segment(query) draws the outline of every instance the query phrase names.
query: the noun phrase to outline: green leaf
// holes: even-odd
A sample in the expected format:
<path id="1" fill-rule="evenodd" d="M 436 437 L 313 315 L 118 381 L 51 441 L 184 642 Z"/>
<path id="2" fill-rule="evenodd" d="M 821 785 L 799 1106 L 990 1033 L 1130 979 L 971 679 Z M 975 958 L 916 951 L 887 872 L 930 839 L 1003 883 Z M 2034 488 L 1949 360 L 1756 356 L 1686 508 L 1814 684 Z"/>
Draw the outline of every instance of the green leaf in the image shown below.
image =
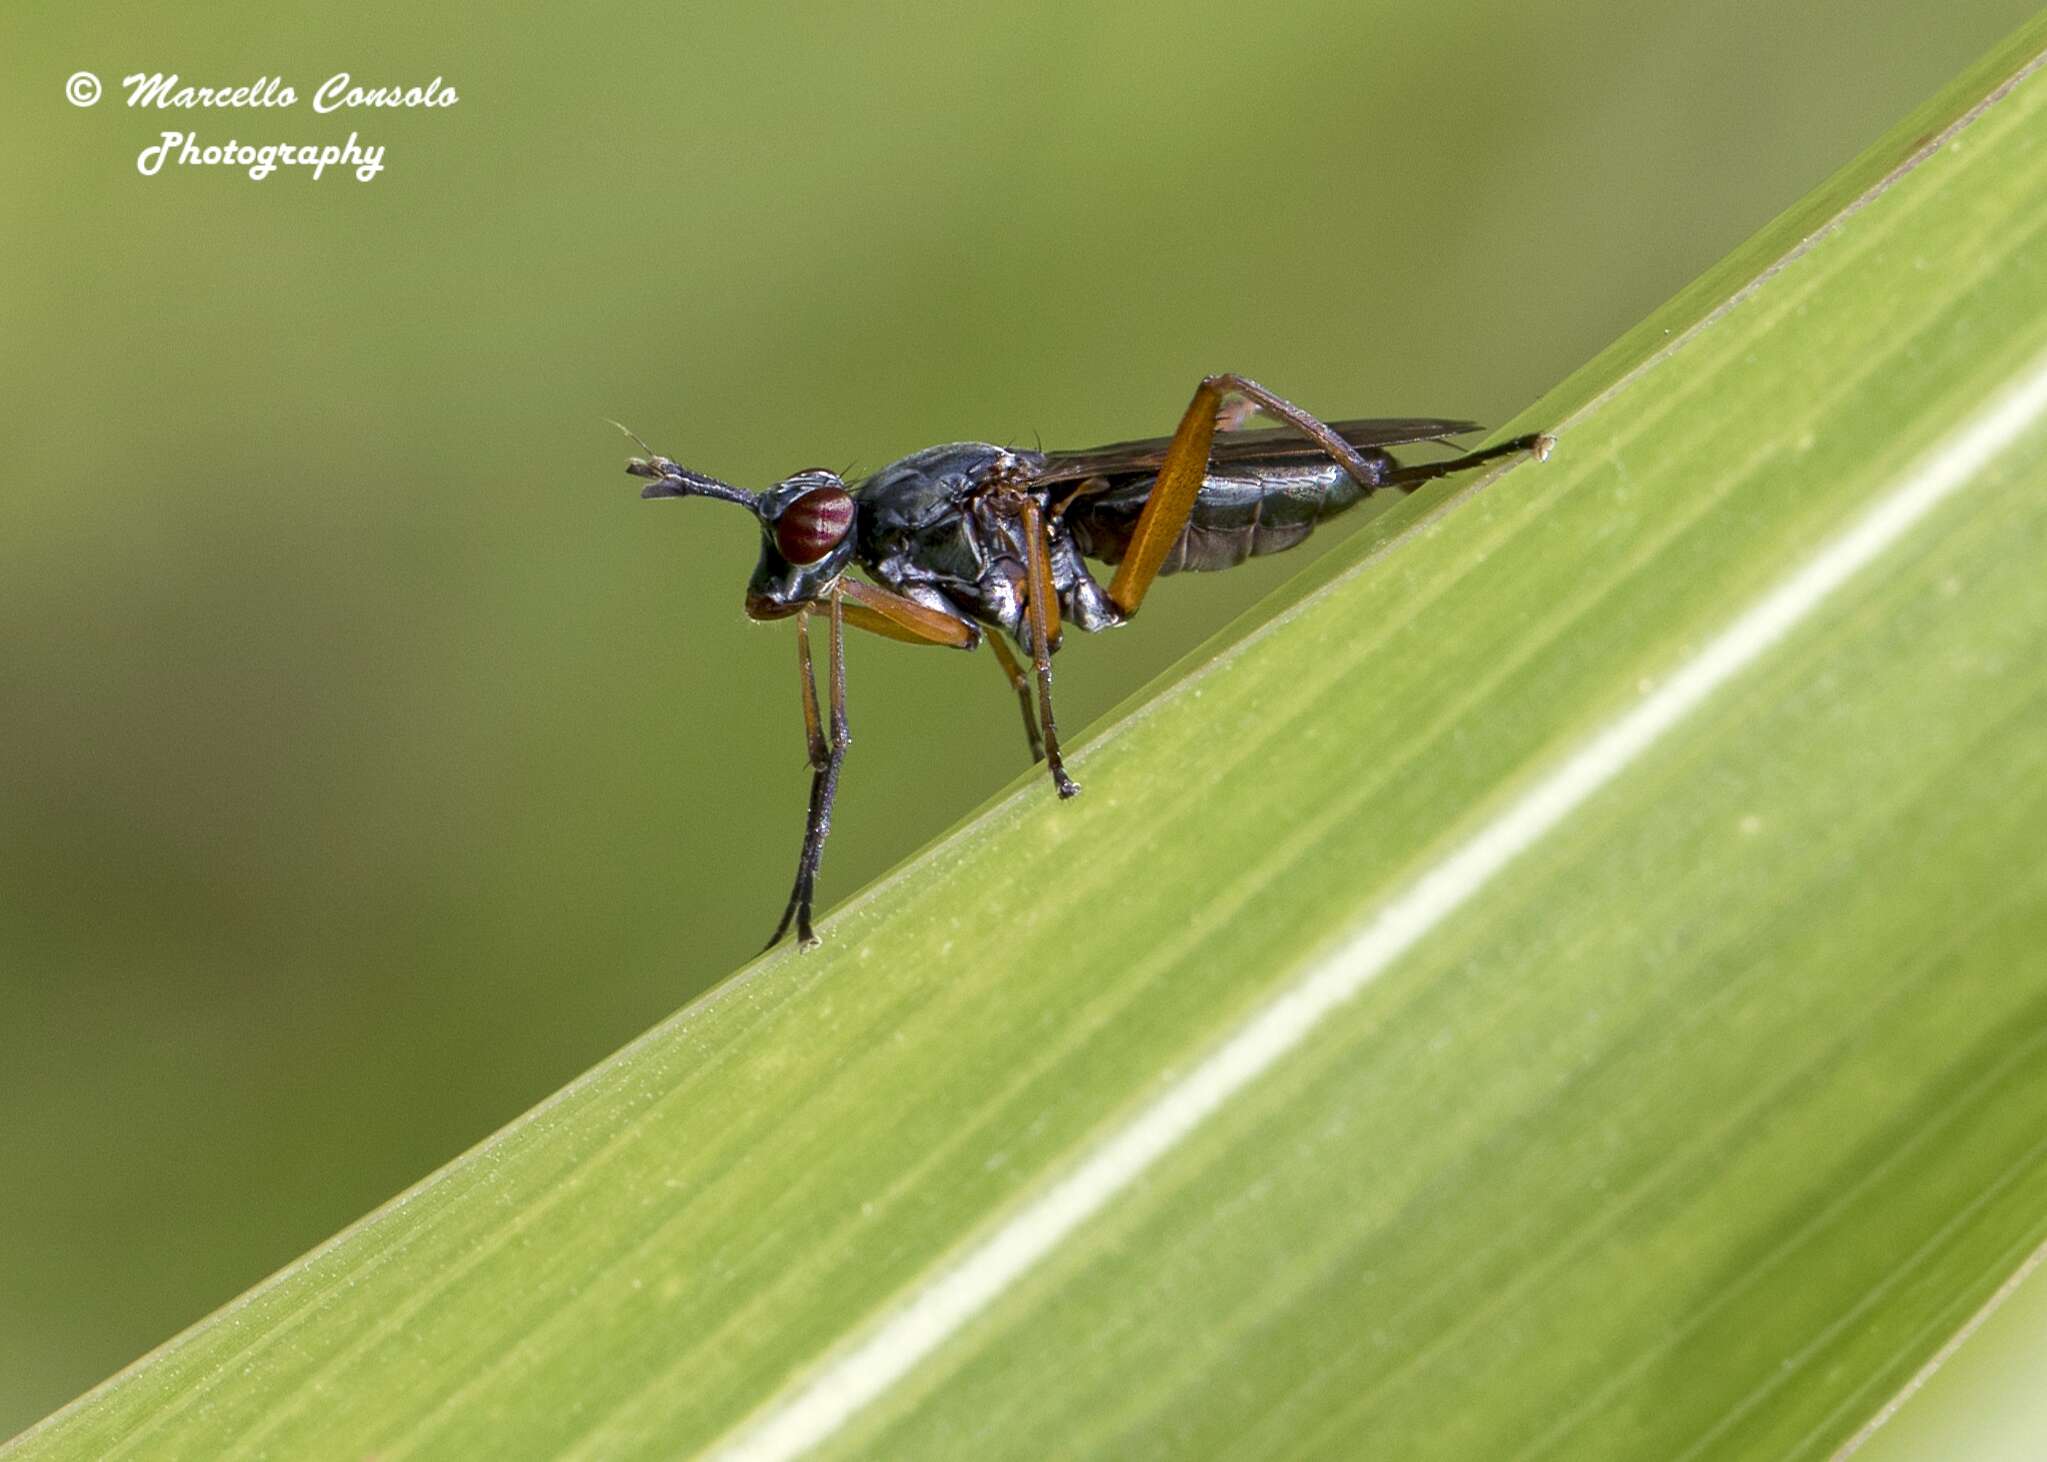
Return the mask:
<path id="1" fill-rule="evenodd" d="M 799 1417 L 833 1450 L 899 1457 L 1821 1455 L 1850 1438 L 2047 1235 L 2047 493 L 2047 237 L 2047 25 L 2037 24 L 1515 423 L 1558 433 L 1555 457 L 1403 504 L 1333 555 L 1252 630 L 1131 704 L 1077 758 L 1087 796 L 1062 806 L 1035 776 L 831 919 L 821 953 L 765 959 L 443 1171 L 16 1442 L 9 1457 L 675 1456 Z M 1764 603 L 1779 630 L 1728 661 L 1726 632 Z M 1940 482 L 1959 489 L 1910 521 L 1894 516 Z"/>

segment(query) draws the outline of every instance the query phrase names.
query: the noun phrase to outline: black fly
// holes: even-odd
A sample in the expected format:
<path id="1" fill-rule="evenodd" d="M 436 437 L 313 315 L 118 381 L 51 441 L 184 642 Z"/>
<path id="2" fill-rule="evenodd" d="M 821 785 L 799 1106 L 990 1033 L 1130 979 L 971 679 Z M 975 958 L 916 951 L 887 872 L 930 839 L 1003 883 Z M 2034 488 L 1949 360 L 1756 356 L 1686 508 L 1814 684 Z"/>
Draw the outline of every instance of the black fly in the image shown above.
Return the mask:
<path id="1" fill-rule="evenodd" d="M 709 497 L 739 504 L 757 516 L 764 540 L 744 605 L 754 620 L 795 617 L 812 784 L 803 846 L 792 892 L 769 947 L 794 926 L 801 944 L 811 947 L 815 885 L 847 745 L 843 631 L 846 624 L 907 642 L 973 650 L 986 638 L 1017 695 L 1033 759 L 1045 761 L 1061 798 L 1079 793 L 1061 758 L 1051 698 L 1051 662 L 1065 622 L 1094 633 L 1134 617 L 1154 579 L 1165 573 L 1223 569 L 1300 544 L 1322 522 L 1385 487 L 1407 488 L 1519 452 L 1547 456 L 1551 439 L 1534 434 L 1463 455 L 1403 464 L 1387 449 L 1478 431 L 1474 422 L 1428 419 L 1352 420 L 1326 424 L 1247 378 L 1223 373 L 1204 379 L 1174 435 L 1074 452 L 1022 451 L 977 442 L 933 446 L 884 467 L 854 488 L 824 468 L 805 470 L 758 494 L 694 472 L 658 454 L 630 460 L 627 471 L 648 480 L 642 498 Z M 808 631 L 813 611 L 829 623 L 829 706 L 820 712 Z M 1285 424 L 1275 429 L 1233 430 L 1255 410 Z M 1091 575 L 1087 559 L 1117 567 L 1106 588 Z M 874 583 L 850 576 L 856 564 Z"/>

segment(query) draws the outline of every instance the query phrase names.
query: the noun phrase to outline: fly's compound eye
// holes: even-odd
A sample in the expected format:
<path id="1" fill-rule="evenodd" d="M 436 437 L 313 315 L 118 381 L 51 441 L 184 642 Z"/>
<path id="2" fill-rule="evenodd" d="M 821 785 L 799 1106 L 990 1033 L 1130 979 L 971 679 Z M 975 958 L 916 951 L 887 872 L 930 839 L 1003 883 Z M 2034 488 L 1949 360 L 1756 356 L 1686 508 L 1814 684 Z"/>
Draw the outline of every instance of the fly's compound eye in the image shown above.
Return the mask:
<path id="1" fill-rule="evenodd" d="M 839 488 L 819 488 L 803 495 L 790 504 L 775 521 L 773 532 L 777 548 L 788 562 L 799 567 L 820 562 L 838 547 L 852 527 L 855 513 L 854 498 Z"/>

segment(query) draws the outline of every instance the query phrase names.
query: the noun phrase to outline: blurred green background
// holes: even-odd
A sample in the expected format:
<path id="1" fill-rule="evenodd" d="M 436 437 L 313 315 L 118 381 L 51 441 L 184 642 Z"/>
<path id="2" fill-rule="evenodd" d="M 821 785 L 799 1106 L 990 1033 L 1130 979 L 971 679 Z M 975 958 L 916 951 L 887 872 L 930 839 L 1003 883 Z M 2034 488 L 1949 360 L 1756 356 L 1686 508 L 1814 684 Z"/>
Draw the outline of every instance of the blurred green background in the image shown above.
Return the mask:
<path id="1" fill-rule="evenodd" d="M 1242 369 L 1325 414 L 1449 414 L 1503 420 L 1841 163 L 2031 13 L 2023 0 L 1644 6 L 1630 2 L 1041 5 L 1006 14 L 940 7 L 360 4 L 311 20 L 252 3 L 151 8 L 16 5 L 4 26 L 0 328 L 0 1376 L 0 1436 L 26 1424 L 459 1151 L 747 958 L 780 912 L 806 791 L 789 631 L 747 625 L 738 609 L 755 529 L 715 505 L 638 503 L 611 415 L 693 466 L 756 487 L 808 464 L 872 467 L 926 443 L 976 436 L 1065 446 L 1169 430 L 1201 373 Z M 850 653 L 855 748 L 824 879 L 828 901 L 853 892 L 1024 771 L 1013 705 L 991 661 L 862 641 Z M 1302 566 L 1307 552 L 1164 589 L 1132 632 L 1073 644 L 1060 662 L 1062 723 L 1076 731 Z M 254 142 L 362 139 L 388 149 L 376 180 L 133 165 L 164 128 Z M 225 87 L 279 74 L 302 95 L 291 111 L 130 112 L 117 82 L 137 69 Z M 450 111 L 312 114 L 310 92 L 336 70 L 376 84 L 446 78 L 462 98 Z M 109 87 L 95 109 L 67 105 L 64 79 L 87 68 Z"/>

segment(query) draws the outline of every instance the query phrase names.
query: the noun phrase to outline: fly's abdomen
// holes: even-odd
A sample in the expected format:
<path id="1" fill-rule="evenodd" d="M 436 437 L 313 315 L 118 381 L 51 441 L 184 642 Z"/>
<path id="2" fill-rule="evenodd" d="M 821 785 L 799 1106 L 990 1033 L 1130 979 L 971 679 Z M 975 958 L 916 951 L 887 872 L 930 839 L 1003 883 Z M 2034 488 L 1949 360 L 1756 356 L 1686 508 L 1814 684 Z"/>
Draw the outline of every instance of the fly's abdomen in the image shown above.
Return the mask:
<path id="1" fill-rule="evenodd" d="M 1233 475 L 1206 478 L 1183 532 L 1158 571 L 1163 574 L 1219 570 L 1237 566 L 1252 557 L 1284 551 L 1305 541 L 1318 523 L 1355 505 L 1368 493 L 1336 463 L 1289 463 L 1262 468 L 1238 468 Z M 1153 483 L 1151 476 L 1114 484 L 1101 492 L 1079 496 L 1066 511 L 1065 520 L 1082 554 L 1109 565 L 1121 562 Z M 1366 462 L 1381 470 L 1392 464 L 1383 452 L 1363 451 Z"/>

